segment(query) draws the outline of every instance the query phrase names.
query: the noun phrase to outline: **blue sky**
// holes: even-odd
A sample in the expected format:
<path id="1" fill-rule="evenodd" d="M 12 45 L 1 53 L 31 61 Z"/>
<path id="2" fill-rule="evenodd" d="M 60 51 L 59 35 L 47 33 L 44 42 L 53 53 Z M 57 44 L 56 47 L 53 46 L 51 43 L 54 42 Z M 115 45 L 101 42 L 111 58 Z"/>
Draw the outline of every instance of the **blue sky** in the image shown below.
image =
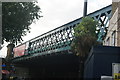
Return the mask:
<path id="1" fill-rule="evenodd" d="M 31 27 L 31 33 L 28 33 L 27 36 L 23 37 L 24 42 L 33 38 L 44 33 L 53 29 L 67 23 L 76 19 L 82 17 L 83 13 L 83 8 L 84 0 L 38 0 L 38 4 L 40 7 L 42 12 L 41 14 L 43 17 L 39 19 L 36 23 L 37 24 L 33 23 L 30 27 Z M 88 0 L 88 13 L 90 13 L 102 8 L 111 4 L 112 2 L 112 0 Z M 0 56 L 3 55 L 1 56 L 6 56 L 6 45 L 4 45 L 5 47 L 1 50 L 0 55 Z"/>

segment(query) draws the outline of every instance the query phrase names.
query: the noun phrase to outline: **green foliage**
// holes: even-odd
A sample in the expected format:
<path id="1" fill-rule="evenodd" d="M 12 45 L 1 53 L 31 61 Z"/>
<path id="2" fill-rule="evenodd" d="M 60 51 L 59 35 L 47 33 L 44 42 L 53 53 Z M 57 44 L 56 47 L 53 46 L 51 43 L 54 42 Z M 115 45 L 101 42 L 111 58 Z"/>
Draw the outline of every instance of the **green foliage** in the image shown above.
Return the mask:
<path id="1" fill-rule="evenodd" d="M 97 22 L 93 19 L 90 17 L 86 17 L 82 19 L 81 23 L 77 25 L 74 29 L 74 35 L 75 37 L 71 45 L 72 48 L 74 52 L 78 55 L 82 57 L 86 57 L 86 55 L 88 55 L 90 49 L 93 45 L 97 44 L 97 36 L 95 32 L 96 30 L 96 28 L 98 24 L 98 22 Z"/>
<path id="2" fill-rule="evenodd" d="M 86 17 L 84 18 L 83 18 L 81 23 L 77 25 L 74 29 L 75 33 L 74 32 L 75 37 L 80 37 L 86 35 L 90 35 L 94 37 L 96 37 L 96 32 L 95 34 L 96 28 L 98 23 L 93 19 L 90 17 Z"/>
<path id="3" fill-rule="evenodd" d="M 41 17 L 40 14 L 41 12 L 39 6 L 36 5 L 36 2 L 3 2 L 2 5 L 2 33 L 3 31 L 2 36 L 2 40 L 8 42 L 13 43 L 17 43 L 22 41 L 22 37 L 26 35 L 28 31 L 29 33 L 30 31 L 30 27 L 28 26 L 32 24 L 32 22 L 34 22 Z"/>

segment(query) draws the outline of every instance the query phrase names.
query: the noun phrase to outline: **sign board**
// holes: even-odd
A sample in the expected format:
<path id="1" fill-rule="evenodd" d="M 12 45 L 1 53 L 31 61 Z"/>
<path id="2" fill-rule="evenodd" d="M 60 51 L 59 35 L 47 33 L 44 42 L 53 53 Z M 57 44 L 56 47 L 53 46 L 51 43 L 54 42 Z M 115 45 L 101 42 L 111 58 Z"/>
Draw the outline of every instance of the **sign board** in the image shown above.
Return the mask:
<path id="1" fill-rule="evenodd" d="M 16 57 L 24 55 L 26 46 L 25 44 L 19 46 L 15 48 L 14 49 L 14 57 Z"/>
<path id="2" fill-rule="evenodd" d="M 120 63 L 112 63 L 112 75 L 114 80 L 120 80 Z"/>

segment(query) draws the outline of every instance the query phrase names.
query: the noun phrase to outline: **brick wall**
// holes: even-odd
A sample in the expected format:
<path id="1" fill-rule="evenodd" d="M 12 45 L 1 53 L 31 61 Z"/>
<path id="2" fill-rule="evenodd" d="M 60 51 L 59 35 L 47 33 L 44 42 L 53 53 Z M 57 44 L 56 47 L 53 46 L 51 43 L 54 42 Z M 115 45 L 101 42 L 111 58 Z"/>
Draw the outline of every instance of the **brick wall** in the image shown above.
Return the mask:
<path id="1" fill-rule="evenodd" d="M 104 39 L 104 43 L 103 43 L 104 45 L 108 45 L 108 46 L 120 46 L 120 2 L 119 3 L 113 3 L 112 5 L 113 5 L 113 10 L 112 10 L 115 13 L 112 15 L 112 18 L 110 19 L 110 23 L 109 24 L 107 35 L 106 38 Z M 115 39 L 114 39 L 114 37 L 113 37 L 113 33 L 115 34 Z M 113 41 L 113 39 L 115 40 Z M 115 43 L 115 45 L 113 43 Z M 116 41 L 114 42 L 114 41 Z M 116 5 L 115 4 L 116 4 Z M 115 11 L 114 10 L 115 10 Z"/>

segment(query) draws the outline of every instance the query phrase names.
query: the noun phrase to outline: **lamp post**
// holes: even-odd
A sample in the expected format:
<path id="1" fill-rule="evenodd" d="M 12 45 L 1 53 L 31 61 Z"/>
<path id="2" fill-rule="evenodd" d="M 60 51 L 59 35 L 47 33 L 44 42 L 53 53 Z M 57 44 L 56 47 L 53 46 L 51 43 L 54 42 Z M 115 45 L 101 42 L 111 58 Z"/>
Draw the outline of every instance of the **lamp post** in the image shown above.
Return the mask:
<path id="1" fill-rule="evenodd" d="M 84 18 L 87 14 L 87 4 L 88 0 L 84 0 L 84 7 L 83 16 Z"/>

